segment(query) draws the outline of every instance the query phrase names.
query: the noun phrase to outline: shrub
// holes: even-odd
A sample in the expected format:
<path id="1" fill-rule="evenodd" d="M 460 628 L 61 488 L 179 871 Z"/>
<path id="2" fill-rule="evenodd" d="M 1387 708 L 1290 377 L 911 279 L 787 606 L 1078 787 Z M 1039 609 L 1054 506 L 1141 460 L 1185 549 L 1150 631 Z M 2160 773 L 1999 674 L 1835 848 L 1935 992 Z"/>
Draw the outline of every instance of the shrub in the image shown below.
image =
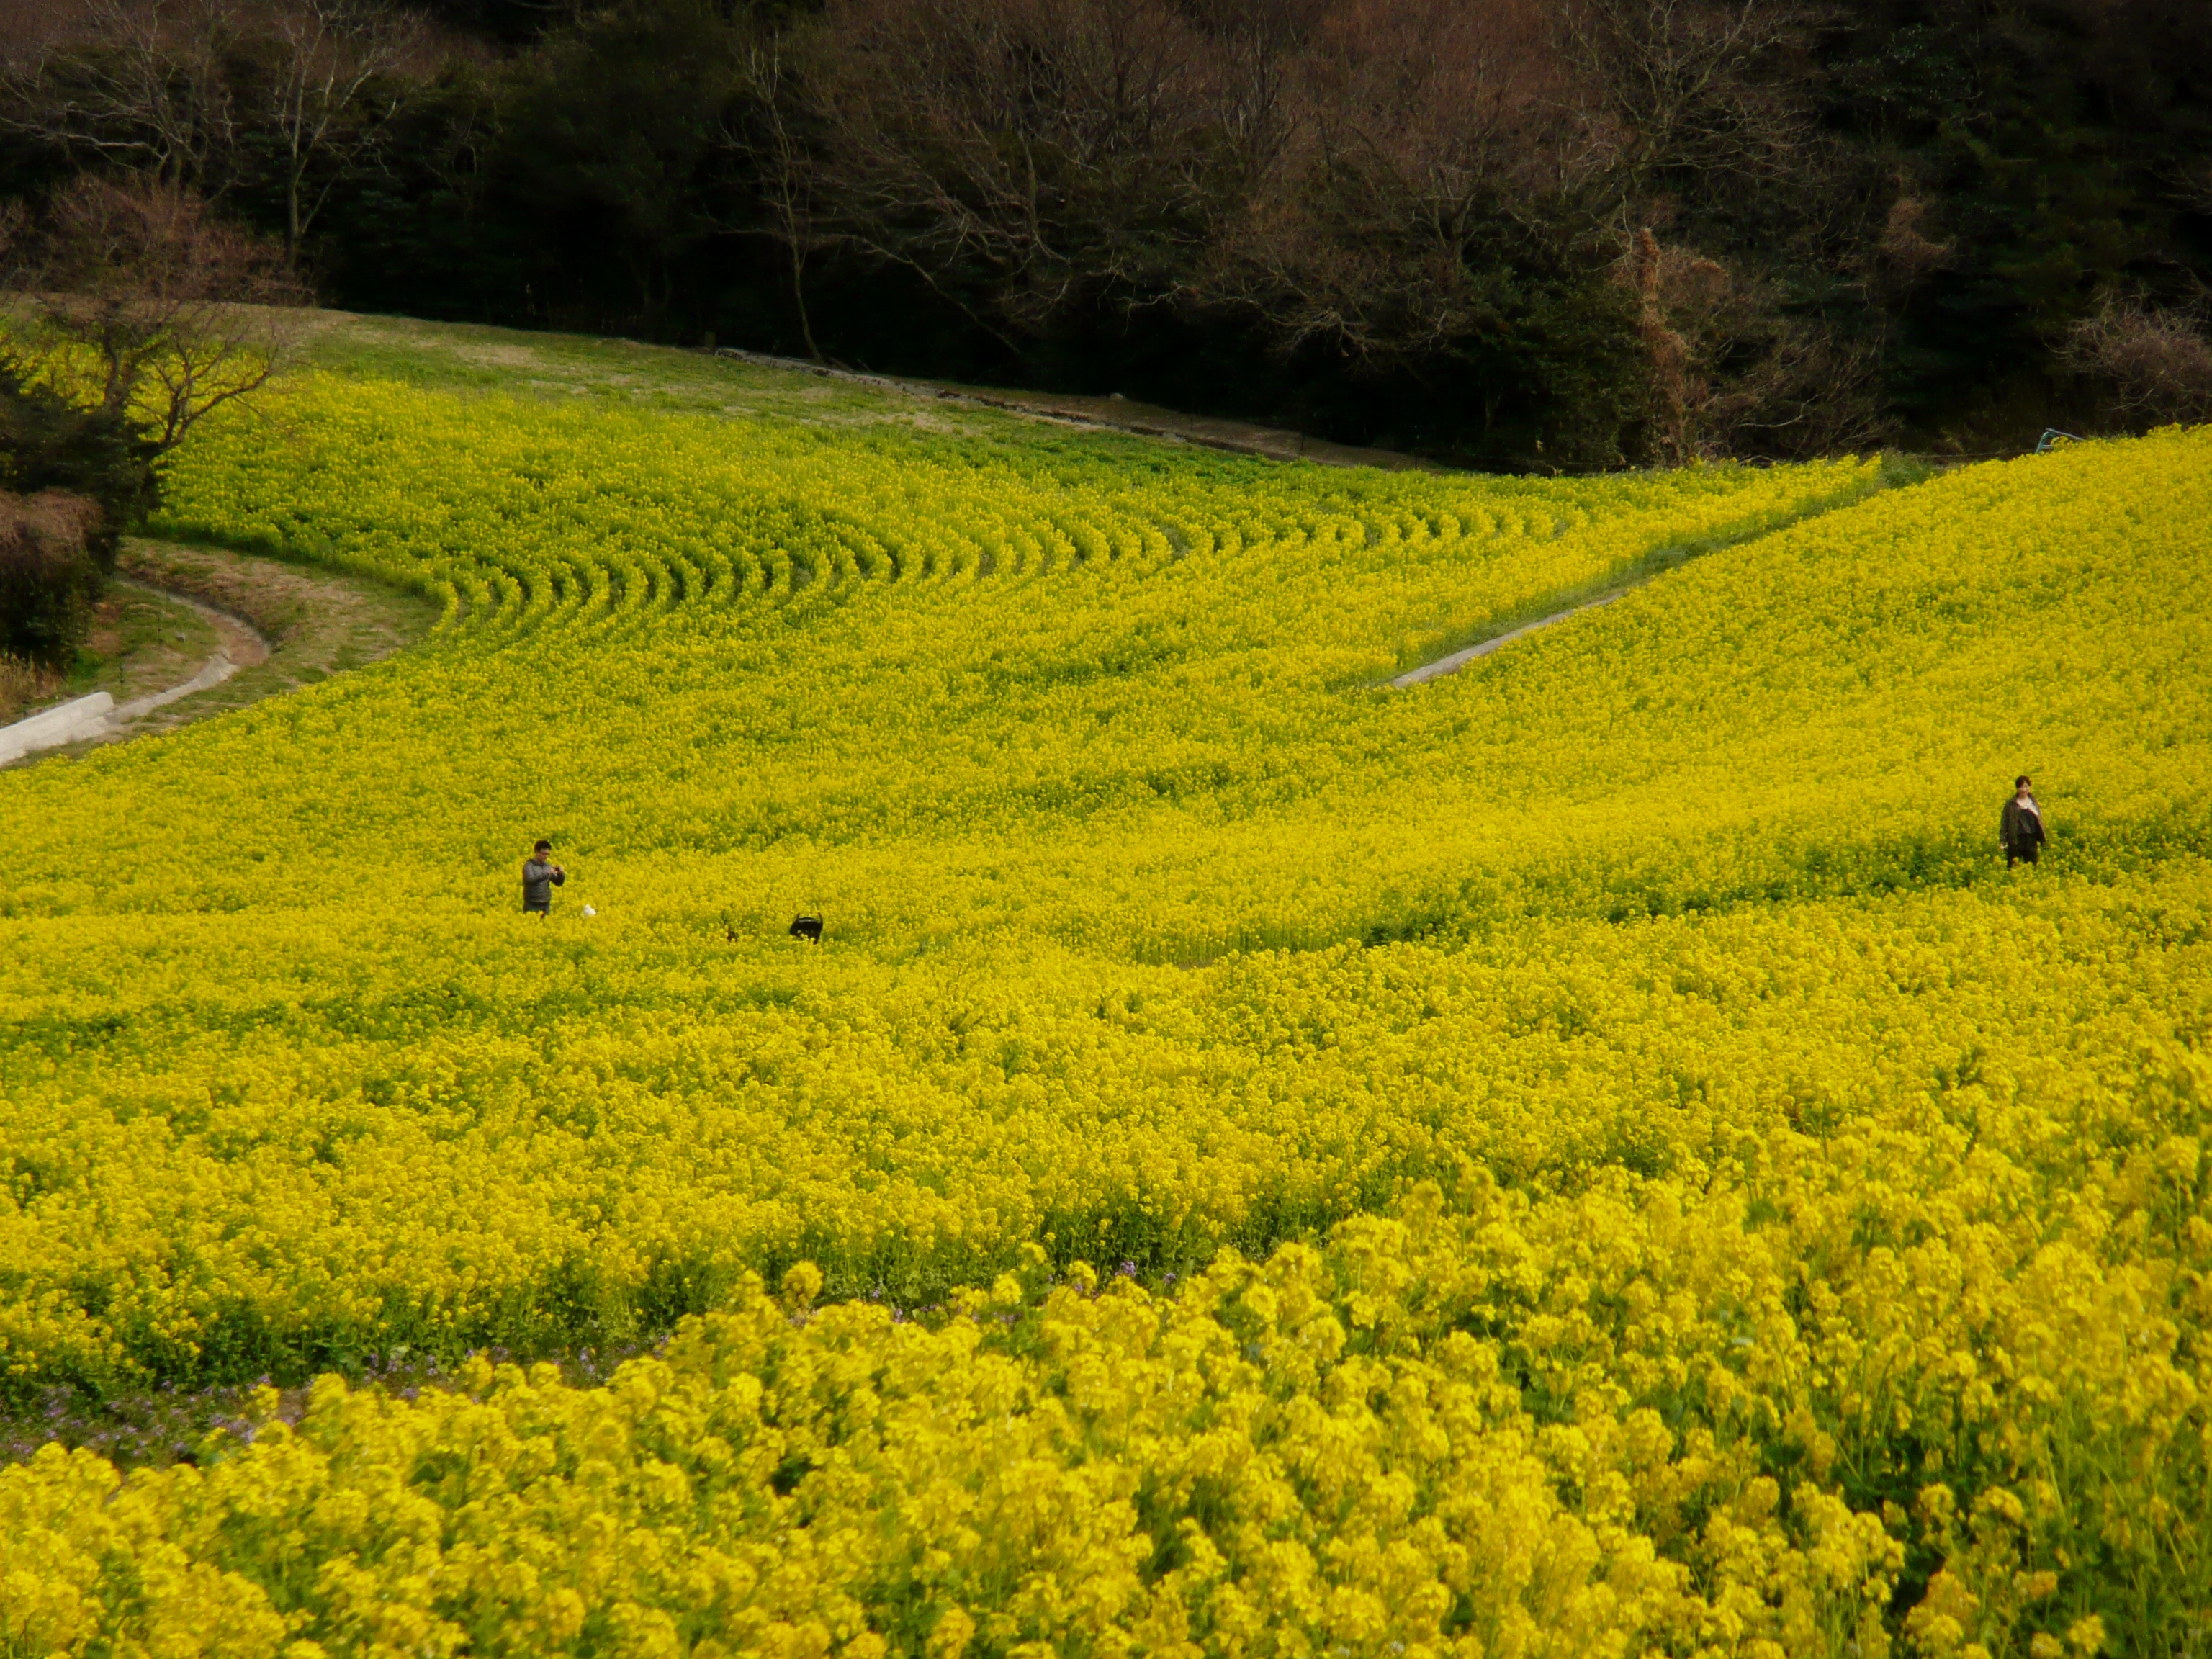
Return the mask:
<path id="1" fill-rule="evenodd" d="M 29 497 L 0 495 L 0 651 L 42 665 L 58 667 L 69 660 L 83 641 L 105 581 L 92 550 L 102 537 L 106 519 L 98 504 L 84 497 L 49 491 Z"/>
<path id="2" fill-rule="evenodd" d="M 0 359 L 0 488 L 30 495 L 54 490 L 92 500 L 102 509 L 97 521 L 85 527 L 86 550 L 102 573 L 112 569 L 122 530 L 152 510 L 158 501 L 158 485 L 152 465 L 154 448 L 123 416 L 77 405 L 28 377 L 21 366 Z"/>
<path id="3" fill-rule="evenodd" d="M 155 448 L 122 416 L 73 403 L 33 379 L 21 364 L 0 357 L 0 652 L 22 659 L 31 670 L 66 666 L 84 638 L 125 527 L 152 510 L 159 497 L 152 462 Z"/>
<path id="4" fill-rule="evenodd" d="M 2196 422 L 2212 418 L 2212 333 L 2203 317 L 2187 311 L 2160 309 L 2141 299 L 2108 298 L 2097 314 L 2075 325 L 2068 337 L 2063 361 L 2096 391 L 2102 412 L 2120 429 L 2141 429 L 2162 424 Z"/>
<path id="5" fill-rule="evenodd" d="M 0 653 L 0 722 L 12 722 L 25 708 L 52 695 L 57 677 L 49 670 L 13 656 Z"/>

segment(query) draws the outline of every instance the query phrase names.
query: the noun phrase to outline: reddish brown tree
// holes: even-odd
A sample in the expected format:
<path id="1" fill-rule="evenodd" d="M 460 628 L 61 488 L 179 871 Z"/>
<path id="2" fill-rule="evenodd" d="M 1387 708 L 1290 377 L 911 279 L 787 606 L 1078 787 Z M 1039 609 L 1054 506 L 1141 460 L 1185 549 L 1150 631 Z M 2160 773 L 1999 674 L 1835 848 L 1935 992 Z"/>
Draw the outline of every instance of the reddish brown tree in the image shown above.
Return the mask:
<path id="1" fill-rule="evenodd" d="M 1237 160 L 1220 142 L 1216 112 L 1232 67 L 1209 33 L 1180 9 L 1157 0 L 836 0 L 810 78 L 823 138 L 820 180 L 845 235 L 921 273 L 1000 335 L 1039 330 L 1082 294 L 1137 304 L 1162 298 L 1195 261 L 1232 179 Z M 966 296 L 988 286 L 995 298 L 988 314 Z"/>
<path id="2" fill-rule="evenodd" d="M 1571 118 L 1580 92 L 1557 50 L 1545 9 L 1528 0 L 1358 0 L 1322 16 L 1288 60 L 1267 167 L 1255 170 L 1243 211 L 1206 275 L 1211 290 L 1244 301 L 1267 318 L 1288 350 L 1316 342 L 1361 358 L 1411 360 L 1443 349 L 1495 312 L 1480 246 L 1555 221 L 1583 178 Z"/>
<path id="3" fill-rule="evenodd" d="M 0 696 L 24 696 L 41 687 L 36 670 L 66 666 L 82 641 L 103 586 L 103 576 L 88 547 L 101 527 L 101 508 L 94 501 L 72 495 L 48 492 L 26 496 L 0 491 Z"/>

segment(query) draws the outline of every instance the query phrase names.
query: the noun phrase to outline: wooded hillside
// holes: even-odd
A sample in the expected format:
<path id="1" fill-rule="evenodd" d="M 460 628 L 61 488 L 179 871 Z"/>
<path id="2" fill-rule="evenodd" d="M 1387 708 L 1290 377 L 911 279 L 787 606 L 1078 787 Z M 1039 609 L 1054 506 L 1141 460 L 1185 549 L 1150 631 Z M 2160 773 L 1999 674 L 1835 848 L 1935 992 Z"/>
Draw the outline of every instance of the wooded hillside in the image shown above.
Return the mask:
<path id="1" fill-rule="evenodd" d="M 1577 468 L 1716 455 L 1792 457 L 1893 441 L 1969 454 L 2032 444 L 2045 425 L 2112 430 L 2212 409 L 2212 11 L 2191 0 L 441 0 L 407 14 L 353 0 L 15 0 L 0 137 L 0 195 L 39 203 L 82 169 L 135 172 L 200 195 L 278 241 L 328 302 L 347 307 L 745 346 L 891 371 L 1133 396 L 1493 466 Z"/>

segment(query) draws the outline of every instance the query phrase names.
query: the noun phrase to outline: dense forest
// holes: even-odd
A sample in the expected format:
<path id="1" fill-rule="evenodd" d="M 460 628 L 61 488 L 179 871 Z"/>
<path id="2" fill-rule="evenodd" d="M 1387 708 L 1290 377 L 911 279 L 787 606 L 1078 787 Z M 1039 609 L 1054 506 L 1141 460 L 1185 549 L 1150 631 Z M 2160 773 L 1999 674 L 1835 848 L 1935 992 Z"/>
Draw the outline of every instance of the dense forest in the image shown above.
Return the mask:
<path id="1" fill-rule="evenodd" d="M 1495 467 L 1585 468 L 1724 455 L 1785 458 L 1893 441 L 1942 453 L 1984 453 L 2033 444 L 2045 427 L 2107 430 L 2212 413 L 2212 7 L 2192 0 L 436 0 L 407 11 L 354 0 L 9 0 L 0 16 L 0 186 L 31 245 L 88 178 L 185 198 L 260 238 L 301 290 L 353 309 L 739 346 L 898 373 L 1127 395 Z"/>

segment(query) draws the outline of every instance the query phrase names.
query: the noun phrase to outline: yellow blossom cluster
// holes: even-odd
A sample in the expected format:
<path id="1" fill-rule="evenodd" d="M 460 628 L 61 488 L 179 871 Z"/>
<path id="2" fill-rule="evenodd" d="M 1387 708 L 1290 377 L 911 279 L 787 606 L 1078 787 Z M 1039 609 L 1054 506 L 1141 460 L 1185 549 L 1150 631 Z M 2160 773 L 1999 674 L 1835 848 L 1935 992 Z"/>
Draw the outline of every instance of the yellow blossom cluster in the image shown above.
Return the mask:
<path id="1" fill-rule="evenodd" d="M 1478 1171 L 1529 1191 L 1572 1192 L 1611 1166 L 1695 1182 L 1762 1176 L 1792 1136 L 1972 1115 L 2023 1098 L 2058 1122 L 2094 1121 L 2147 1040 L 2191 1041 L 2212 1021 L 2212 868 L 2195 858 L 2159 873 L 2040 892 L 1942 891 L 1686 918 L 1509 925 L 1449 950 L 1419 943 L 1233 956 L 1199 968 L 1112 963 L 1048 943 L 979 942 L 902 963 L 797 945 L 754 951 L 620 935 L 549 943 L 524 919 L 442 916 L 348 944 L 325 915 L 65 920 L 33 932 L 93 1012 L 52 996 L 10 1000 L 4 1145 L 15 1174 L 0 1239 L 14 1287 L 0 1308 L 0 1351 L 18 1393 L 68 1378 L 101 1390 L 355 1366 L 391 1350 L 621 1348 L 714 1306 L 744 1273 L 814 1260 L 836 1293 L 924 1304 L 995 1275 L 1027 1242 L 1159 1274 L 1189 1272 L 1225 1245 L 1255 1255 L 1434 1179 L 1453 1192 Z"/>
<path id="2" fill-rule="evenodd" d="M 958 434 L 487 395 L 331 374 L 291 380 L 264 411 L 210 422 L 171 469 L 166 531 L 377 574 L 444 597 L 446 622 L 418 650 L 172 736 L 0 776 L 0 1388 L 21 1419 L 41 1402 L 505 1352 L 412 1398 L 338 1379 L 177 1467 L 127 1471 L 53 1445 L 0 1473 L 0 1653 L 1017 1655 L 2059 1654 L 2186 1652 L 2212 1635 L 2211 1291 L 2212 591 L 2201 579 L 2212 435 L 2176 431 L 1903 484 L 1871 463 L 1565 482 L 1321 471 L 988 422 Z M 1413 690 L 1388 679 L 1460 644 L 1660 571 L 1638 591 Z M 2053 844 L 2041 867 L 2008 872 L 1993 843 L 2014 772 L 2037 775 Z M 522 853 L 544 833 L 571 873 L 550 921 L 517 915 Z M 651 1347 L 596 1388 L 532 1359 Z M 825 917 L 819 947 L 783 936 L 797 911 Z"/>
<path id="3" fill-rule="evenodd" d="M 1940 1135 L 1917 1196 L 1854 1191 L 1810 1155 L 1754 1201 L 1787 1212 L 1781 1225 L 1748 1224 L 1743 1192 L 1651 1186 L 1620 1173 L 1574 1200 L 1534 1200 L 1478 1179 L 1449 1204 L 1433 1186 L 1413 1188 L 1395 1219 L 1361 1218 L 1255 1264 L 1231 1253 L 1166 1297 L 1078 1265 L 1036 1307 L 1044 1252 L 925 1323 L 861 1301 L 814 1308 L 821 1275 L 802 1263 L 772 1301 L 755 1279 L 599 1389 L 480 1358 L 410 1402 L 324 1379 L 295 1426 L 264 1396 L 260 1425 L 211 1465 L 120 1476 L 99 1458 L 53 1448 L 0 1476 L 0 1627 L 18 1652 L 143 1650 L 302 1659 L 315 1653 L 1582 1655 L 1637 1651 L 1856 1656 L 1893 1651 L 1890 1607 L 1917 1558 L 1927 1591 L 1901 1623 L 1904 1652 L 2095 1651 L 2107 1621 L 2086 1608 L 2114 1577 L 2136 1593 L 2124 1651 L 2186 1650 L 2212 1583 L 2198 1374 L 2154 1304 L 2169 1287 L 2110 1264 L 2133 1198 L 2124 1175 L 2039 1217 L 2021 1214 L 2000 1164 Z M 2167 1079 L 2203 1095 L 2212 1075 L 2191 1055 Z"/>

